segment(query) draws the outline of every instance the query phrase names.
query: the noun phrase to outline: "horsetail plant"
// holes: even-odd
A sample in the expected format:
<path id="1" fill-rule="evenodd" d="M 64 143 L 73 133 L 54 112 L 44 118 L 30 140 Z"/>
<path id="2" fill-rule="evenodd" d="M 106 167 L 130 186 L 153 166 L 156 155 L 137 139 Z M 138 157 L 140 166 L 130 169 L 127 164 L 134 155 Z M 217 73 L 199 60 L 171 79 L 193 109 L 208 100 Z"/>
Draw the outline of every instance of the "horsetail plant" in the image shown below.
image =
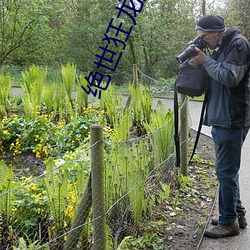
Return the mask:
<path id="1" fill-rule="evenodd" d="M 44 87 L 46 80 L 47 72 L 47 68 L 43 69 L 37 66 L 33 65 L 29 68 L 30 69 L 22 72 L 24 82 L 20 84 L 24 92 L 24 96 L 23 99 L 25 112 L 28 116 L 33 118 L 35 117 L 37 112 L 38 112 L 41 105 Z"/>
<path id="2" fill-rule="evenodd" d="M 49 86 L 48 87 L 47 85 L 44 91 L 43 101 L 46 108 L 46 113 L 49 114 L 53 111 L 54 94 L 55 90 L 55 84 Z"/>
<path id="3" fill-rule="evenodd" d="M 111 150 L 112 154 L 107 154 L 106 159 L 107 166 L 106 167 L 106 201 L 108 208 L 116 201 L 123 196 L 127 196 L 127 199 L 123 199 L 126 201 L 126 205 L 129 209 L 132 214 L 133 218 L 136 223 L 139 223 L 141 219 L 142 213 L 144 209 L 144 190 L 147 176 L 148 172 L 148 166 L 151 159 L 148 142 L 147 140 L 141 139 L 140 141 L 132 140 L 128 146 L 127 142 L 111 143 Z"/>
<path id="4" fill-rule="evenodd" d="M 52 159 L 49 159 L 46 165 L 46 174 L 43 180 L 45 185 L 48 196 L 49 201 L 49 205 L 52 217 L 55 222 L 59 235 L 60 235 L 64 225 L 64 211 L 66 210 L 67 204 L 67 195 L 68 179 L 65 171 L 63 174 L 60 170 L 56 169 L 56 165 Z"/>
<path id="5" fill-rule="evenodd" d="M 81 86 L 87 86 L 87 81 L 83 75 L 82 75 L 77 78 L 78 82 L 76 89 L 75 107 L 75 109 L 76 115 L 80 115 L 82 112 L 83 108 L 87 108 L 88 107 L 89 99 L 89 95 L 84 91 L 83 90 Z"/>
<path id="6" fill-rule="evenodd" d="M 8 98 L 10 95 L 12 84 L 12 80 L 9 73 L 5 75 L 0 75 L 0 115 L 2 115 L 7 116 L 8 110 Z"/>
<path id="7" fill-rule="evenodd" d="M 13 170 L 11 165 L 7 166 L 6 165 L 3 160 L 1 161 L 0 162 L 0 212 L 3 216 L 4 215 L 6 223 L 7 222 L 9 222 L 11 215 L 13 203 L 13 198 L 14 198 L 11 192 L 12 187 L 13 189 L 14 183 Z"/>
<path id="8" fill-rule="evenodd" d="M 110 84 L 108 89 L 102 94 L 102 98 L 100 100 L 100 109 L 106 111 L 107 115 L 108 122 L 111 127 L 112 128 L 117 127 L 118 124 L 120 124 L 120 118 L 123 116 L 122 111 L 123 109 L 121 103 L 122 99 L 121 96 L 117 95 L 115 87 L 115 85 L 111 84 Z M 112 96 L 112 101 L 110 101 L 110 99 Z"/>
<path id="9" fill-rule="evenodd" d="M 148 133 L 152 132 L 152 134 L 150 134 L 150 138 L 152 139 L 152 143 L 156 162 L 160 163 L 167 159 L 167 158 L 171 153 L 173 150 L 174 144 L 172 136 L 174 127 L 173 118 L 173 112 L 171 111 L 166 111 L 166 110 L 163 104 L 159 101 L 155 110 L 154 109 L 151 115 L 151 120 L 150 124 L 145 122 L 145 126 Z"/>
<path id="10" fill-rule="evenodd" d="M 76 66 L 74 64 L 68 63 L 67 62 L 66 66 L 61 66 L 61 72 L 62 84 L 71 103 L 72 104 L 73 104 L 72 97 L 72 92 L 74 88 L 76 79 Z"/>
<path id="11" fill-rule="evenodd" d="M 151 95 L 149 90 L 143 90 L 143 86 L 139 84 L 134 86 L 130 84 L 129 88 L 132 104 L 132 108 L 134 124 L 135 125 L 137 126 L 140 135 L 144 134 L 143 129 L 143 123 L 150 123 L 152 108 L 152 95 Z"/>

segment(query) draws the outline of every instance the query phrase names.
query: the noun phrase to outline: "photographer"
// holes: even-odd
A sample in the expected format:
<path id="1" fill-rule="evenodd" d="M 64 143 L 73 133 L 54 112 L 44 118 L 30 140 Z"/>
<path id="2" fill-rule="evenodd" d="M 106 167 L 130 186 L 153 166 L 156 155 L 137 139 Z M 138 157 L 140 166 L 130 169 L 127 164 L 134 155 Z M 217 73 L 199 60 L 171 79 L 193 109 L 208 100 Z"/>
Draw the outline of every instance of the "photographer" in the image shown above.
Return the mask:
<path id="1" fill-rule="evenodd" d="M 211 57 L 207 56 L 200 49 L 194 48 L 199 55 L 191 57 L 199 64 L 203 64 L 204 67 L 211 79 L 209 85 L 206 112 L 203 123 L 208 126 L 212 126 L 212 135 L 215 146 L 216 158 L 216 172 L 219 183 L 219 219 L 212 219 L 212 224 L 215 226 L 205 231 L 207 237 L 217 238 L 238 235 L 241 228 L 245 228 L 247 224 L 245 216 L 246 211 L 242 204 L 240 199 L 239 182 L 239 174 L 242 146 L 249 129 L 250 123 L 250 79 L 249 75 L 250 53 L 250 49 L 248 41 L 241 34 L 240 30 L 235 26 L 225 31 L 224 19 L 219 16 L 209 15 L 201 18 L 198 22 L 195 28 L 197 35 L 205 40 L 208 46 L 213 52 Z"/>

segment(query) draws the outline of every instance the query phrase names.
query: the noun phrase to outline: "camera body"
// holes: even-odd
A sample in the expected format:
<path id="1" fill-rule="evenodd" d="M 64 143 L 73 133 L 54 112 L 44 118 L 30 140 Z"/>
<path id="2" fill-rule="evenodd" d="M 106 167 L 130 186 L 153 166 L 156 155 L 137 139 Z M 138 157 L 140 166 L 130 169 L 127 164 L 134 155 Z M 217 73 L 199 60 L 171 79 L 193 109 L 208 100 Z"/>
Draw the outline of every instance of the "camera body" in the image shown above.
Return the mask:
<path id="1" fill-rule="evenodd" d="M 199 54 L 195 51 L 195 47 L 200 48 L 198 49 L 202 50 L 206 48 L 207 48 L 207 44 L 201 37 L 197 36 L 183 52 L 177 56 L 177 59 L 179 63 L 182 63 L 187 60 L 187 59 L 196 55 L 198 55 Z"/>

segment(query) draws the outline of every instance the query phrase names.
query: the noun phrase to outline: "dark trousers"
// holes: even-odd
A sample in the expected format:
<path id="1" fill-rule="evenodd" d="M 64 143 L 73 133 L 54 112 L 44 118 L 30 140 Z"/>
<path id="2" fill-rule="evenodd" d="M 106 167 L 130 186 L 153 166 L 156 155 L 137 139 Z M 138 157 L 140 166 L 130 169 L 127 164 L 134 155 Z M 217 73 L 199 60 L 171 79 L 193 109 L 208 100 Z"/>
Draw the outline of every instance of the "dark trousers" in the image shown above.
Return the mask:
<path id="1" fill-rule="evenodd" d="M 227 129 L 219 127 L 212 127 L 212 136 L 215 144 L 216 162 L 216 172 L 219 183 L 219 224 L 230 224 L 234 222 L 238 216 L 245 213 L 245 209 L 242 204 L 240 199 L 239 178 L 239 173 L 241 158 L 241 154 L 242 146 L 250 127 L 231 129 Z"/>

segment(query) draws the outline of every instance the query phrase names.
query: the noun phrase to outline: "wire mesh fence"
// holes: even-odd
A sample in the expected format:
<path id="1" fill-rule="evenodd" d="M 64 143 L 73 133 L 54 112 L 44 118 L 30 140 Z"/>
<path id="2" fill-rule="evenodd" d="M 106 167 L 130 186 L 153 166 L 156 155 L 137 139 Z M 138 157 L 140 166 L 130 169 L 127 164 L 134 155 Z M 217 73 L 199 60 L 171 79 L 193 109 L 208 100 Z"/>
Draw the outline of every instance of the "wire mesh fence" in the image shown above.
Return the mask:
<path id="1" fill-rule="evenodd" d="M 93 174 L 93 163 L 95 167 L 102 159 L 102 151 L 95 152 L 93 157 L 92 151 L 96 144 L 82 150 L 76 150 L 73 161 L 70 157 L 60 160 L 48 159 L 43 167 L 44 172 L 39 176 L 22 177 L 17 179 L 11 166 L 7 166 L 3 160 L 0 164 L 0 245 L 1 249 L 99 249 L 117 249 L 129 237 L 135 237 L 142 232 L 138 231 L 140 223 L 150 219 L 154 214 L 154 207 L 156 200 L 160 199 L 162 190 L 161 183 L 170 183 L 175 165 L 175 159 L 173 135 L 173 114 L 169 112 L 164 125 L 148 128 L 149 133 L 142 136 L 123 141 L 110 140 L 106 138 L 97 140 L 97 144 L 102 144 L 104 166 L 104 177 L 103 184 L 97 177 L 97 183 L 93 181 L 93 175 L 102 171 L 97 169 Z M 97 186 L 105 193 L 104 212 L 100 211 L 98 215 L 94 215 L 94 210 L 103 206 L 102 191 L 95 191 Z M 184 101 L 181 109 L 186 106 Z"/>
<path id="2" fill-rule="evenodd" d="M 10 168 L 6 167 L 2 161 L 1 165 L 2 191 L 0 196 L 1 212 L 1 249 L 11 249 L 15 246 L 20 245 L 22 241 L 34 246 L 34 249 L 92 249 L 94 242 L 93 224 L 97 222 L 105 215 L 107 224 L 106 228 L 108 249 L 116 249 L 125 237 L 131 235 L 136 235 L 137 228 L 141 221 L 150 217 L 154 212 L 153 207 L 155 197 L 159 189 L 160 182 L 170 181 L 174 163 L 173 140 L 165 140 L 164 134 L 169 130 L 170 124 L 166 124 L 150 134 L 140 138 L 116 143 L 105 142 L 105 213 L 98 218 L 93 219 L 93 212 L 91 205 L 94 198 L 98 204 L 102 199 L 98 196 L 91 199 L 93 188 L 90 181 L 90 171 L 89 162 L 55 162 L 51 160 L 47 162 L 44 174 L 33 178 L 24 178 L 18 188 L 11 189 L 14 178 Z M 86 157 L 90 154 L 89 149 L 80 153 Z M 97 235 L 97 241 L 103 241 L 102 235 Z M 68 237 L 72 237 L 70 243 L 66 244 Z M 163 159 L 159 163 L 159 158 Z"/>

